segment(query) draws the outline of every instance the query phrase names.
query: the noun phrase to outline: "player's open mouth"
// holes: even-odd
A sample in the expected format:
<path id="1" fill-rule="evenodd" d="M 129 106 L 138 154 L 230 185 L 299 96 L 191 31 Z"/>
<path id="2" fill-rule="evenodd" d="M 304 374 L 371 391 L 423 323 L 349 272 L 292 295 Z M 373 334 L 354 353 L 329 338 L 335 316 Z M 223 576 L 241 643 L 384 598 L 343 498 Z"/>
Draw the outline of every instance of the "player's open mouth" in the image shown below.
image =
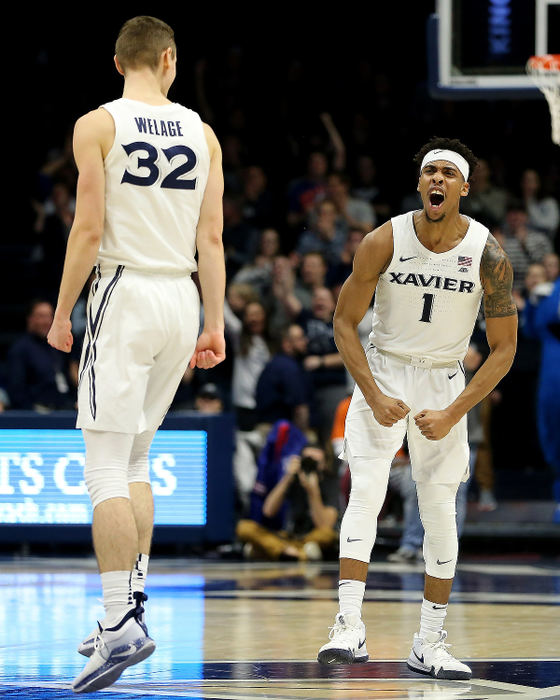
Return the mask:
<path id="1" fill-rule="evenodd" d="M 433 190 L 429 195 L 429 201 L 432 209 L 439 209 L 442 205 L 445 199 L 444 193 L 439 190 Z"/>

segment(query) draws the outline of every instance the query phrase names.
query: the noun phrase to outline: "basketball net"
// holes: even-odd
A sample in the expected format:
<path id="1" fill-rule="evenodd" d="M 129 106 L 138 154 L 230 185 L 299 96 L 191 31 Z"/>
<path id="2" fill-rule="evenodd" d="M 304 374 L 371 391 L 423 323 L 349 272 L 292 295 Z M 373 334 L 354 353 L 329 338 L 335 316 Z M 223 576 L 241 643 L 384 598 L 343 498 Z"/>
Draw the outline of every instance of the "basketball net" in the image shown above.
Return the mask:
<path id="1" fill-rule="evenodd" d="M 548 54 L 540 56 L 532 56 L 528 61 L 526 67 L 527 72 L 544 95 L 547 100 L 550 109 L 552 129 L 552 139 L 555 144 L 560 145 L 560 54 Z"/>

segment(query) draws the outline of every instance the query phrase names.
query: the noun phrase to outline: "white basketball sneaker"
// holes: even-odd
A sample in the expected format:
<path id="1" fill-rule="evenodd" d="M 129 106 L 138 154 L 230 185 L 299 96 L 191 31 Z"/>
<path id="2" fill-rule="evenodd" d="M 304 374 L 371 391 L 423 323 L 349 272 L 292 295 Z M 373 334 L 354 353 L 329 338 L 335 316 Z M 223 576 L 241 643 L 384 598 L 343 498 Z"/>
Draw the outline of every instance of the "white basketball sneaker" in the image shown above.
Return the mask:
<path id="1" fill-rule="evenodd" d="M 421 638 L 418 634 L 414 634 L 413 645 L 407 663 L 409 669 L 438 679 L 459 680 L 469 680 L 472 676 L 472 672 L 469 667 L 456 659 L 446 650 L 451 645 L 444 643 L 448 633 L 442 630 L 440 633 L 434 632 L 427 633 L 425 638 Z"/>
<path id="2" fill-rule="evenodd" d="M 126 668 L 142 661 L 152 654 L 155 649 L 155 643 L 147 634 L 145 626 L 137 621 L 137 609 L 130 609 L 116 625 L 105 628 L 96 635 L 94 642 L 94 650 L 82 672 L 77 676 L 72 685 L 73 691 L 77 693 L 90 692 L 104 688 L 114 683 Z"/>
<path id="3" fill-rule="evenodd" d="M 318 652 L 318 661 L 323 664 L 347 664 L 365 662 L 369 659 L 365 643 L 366 639 L 365 625 L 357 614 L 345 615 L 338 613 L 335 618 L 335 624 L 330 628 L 329 641 Z"/>
<path id="4" fill-rule="evenodd" d="M 77 650 L 82 656 L 89 657 L 94 653 L 94 645 L 95 639 L 103 630 L 102 623 L 98 621 L 96 629 L 91 632 L 79 645 Z M 148 596 L 142 592 L 137 592 L 132 595 L 136 599 L 137 605 L 137 618 L 139 623 L 144 626 L 146 634 L 148 635 L 148 631 L 144 623 L 144 608 L 140 612 L 139 608 L 142 604 L 144 602 L 148 600 Z"/>

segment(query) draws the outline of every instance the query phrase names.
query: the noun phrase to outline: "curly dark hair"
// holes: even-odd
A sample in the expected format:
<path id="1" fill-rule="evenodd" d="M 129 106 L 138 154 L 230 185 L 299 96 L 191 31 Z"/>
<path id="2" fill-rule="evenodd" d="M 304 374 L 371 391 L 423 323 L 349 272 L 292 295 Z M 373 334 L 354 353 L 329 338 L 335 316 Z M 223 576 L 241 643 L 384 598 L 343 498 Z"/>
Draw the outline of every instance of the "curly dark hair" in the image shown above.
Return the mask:
<path id="1" fill-rule="evenodd" d="M 478 162 L 478 160 L 470 149 L 458 139 L 453 139 L 442 137 L 432 137 L 432 139 L 425 144 L 421 148 L 413 159 L 420 169 L 424 156 L 430 151 L 436 149 L 443 149 L 455 151 L 461 155 L 467 162 L 469 166 L 469 181 Z"/>

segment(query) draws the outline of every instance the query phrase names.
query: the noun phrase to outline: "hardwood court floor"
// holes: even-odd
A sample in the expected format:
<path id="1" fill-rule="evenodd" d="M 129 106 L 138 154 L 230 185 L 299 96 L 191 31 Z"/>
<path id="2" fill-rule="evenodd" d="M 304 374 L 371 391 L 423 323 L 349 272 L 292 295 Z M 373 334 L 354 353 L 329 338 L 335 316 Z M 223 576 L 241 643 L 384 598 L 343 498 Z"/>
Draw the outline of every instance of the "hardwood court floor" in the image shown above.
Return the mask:
<path id="1" fill-rule="evenodd" d="M 417 629 L 423 574 L 420 565 L 371 564 L 364 608 L 370 663 L 326 668 L 315 661 L 318 648 L 325 642 L 336 611 L 337 564 L 333 563 L 299 565 L 152 559 L 148 579 L 147 623 L 157 645 L 155 654 L 143 663 L 127 670 L 115 685 L 97 694 L 115 700 L 132 697 L 249 700 L 253 698 L 287 699 L 456 698 L 560 698 L 560 561 L 493 562 L 465 559 L 458 571 L 446 626 L 453 653 L 472 666 L 472 681 L 439 681 L 409 672 L 404 662 L 408 655 L 413 632 Z M 74 649 L 102 613 L 98 575 L 93 560 L 27 559 L 0 562 L 0 698 L 75 698 L 69 685 L 85 661 Z"/>

